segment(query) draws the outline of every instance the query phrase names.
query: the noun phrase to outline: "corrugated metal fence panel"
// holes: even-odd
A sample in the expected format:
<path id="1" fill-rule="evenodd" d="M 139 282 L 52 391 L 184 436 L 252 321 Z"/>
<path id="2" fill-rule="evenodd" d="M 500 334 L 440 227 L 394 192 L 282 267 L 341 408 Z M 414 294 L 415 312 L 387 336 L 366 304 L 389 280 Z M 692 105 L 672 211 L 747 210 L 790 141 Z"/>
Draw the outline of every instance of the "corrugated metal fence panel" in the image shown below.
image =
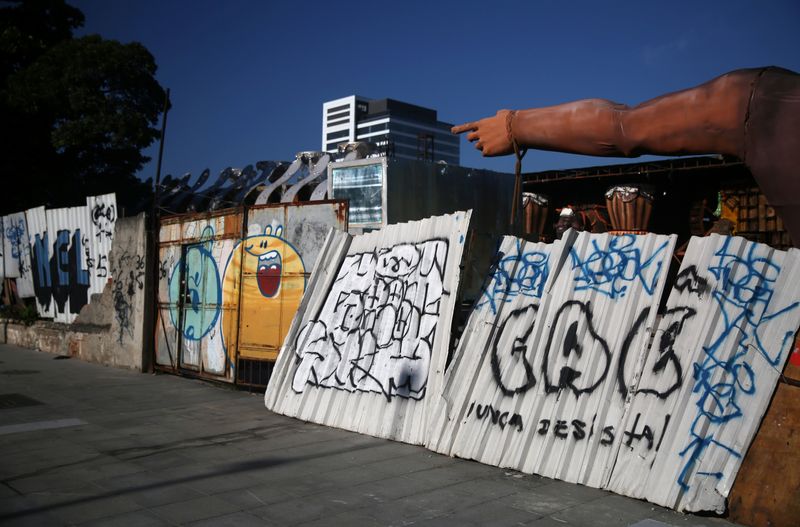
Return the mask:
<path id="1" fill-rule="evenodd" d="M 31 262 L 31 249 L 26 218 L 23 211 L 3 217 L 4 256 L 6 263 L 6 277 L 16 278 L 17 292 L 20 297 L 25 298 L 34 296 Z"/>
<path id="2" fill-rule="evenodd" d="M 87 206 L 45 210 L 43 206 L 5 217 L 8 228 L 4 230 L 4 245 L 12 243 L 8 254 L 16 260 L 14 267 L 18 275 L 17 286 L 19 294 L 24 297 L 35 296 L 39 315 L 59 322 L 70 323 L 75 319 L 83 306 L 89 303 L 92 294 L 100 294 L 111 277 L 108 259 L 116 218 L 115 194 L 94 197 L 87 197 Z M 101 211 L 109 208 L 114 210 L 110 213 Z"/>
<path id="3" fill-rule="evenodd" d="M 244 249 L 239 256 L 234 256 L 225 273 L 226 288 L 240 292 L 233 284 L 241 275 L 240 314 L 238 348 L 240 357 L 264 360 L 275 360 L 299 305 L 309 276 L 328 231 L 331 227 L 347 231 L 346 201 L 334 202 L 261 206 L 248 209 L 247 234 L 243 241 Z"/>
<path id="4" fill-rule="evenodd" d="M 50 255 L 51 245 L 47 229 L 46 212 L 44 207 L 40 206 L 26 211 L 26 219 L 28 227 L 29 244 L 31 251 L 31 269 L 37 309 L 39 316 L 45 318 L 53 318 L 55 311 L 51 293 L 52 282 L 50 268 Z"/>
<path id="5" fill-rule="evenodd" d="M 603 486 L 613 466 L 615 446 L 621 441 L 625 399 L 619 388 L 618 367 L 626 336 L 641 315 L 654 320 L 675 242 L 675 236 L 616 236 L 579 233 L 572 244 L 565 241 L 537 310 L 534 302 L 523 302 L 515 309 L 501 312 L 500 317 L 490 311 L 477 311 L 472 313 L 496 328 L 482 347 L 490 349 L 500 360 L 497 368 L 485 359 L 479 368 L 490 371 L 481 375 L 472 391 L 453 400 L 451 419 L 460 419 L 450 454 L 595 487 Z M 646 342 L 644 335 L 637 335 L 627 346 L 629 353 L 639 357 Z M 449 377 L 451 383 L 461 383 L 460 379 Z"/>
<path id="6" fill-rule="evenodd" d="M 446 371 L 443 395 L 431 415 L 428 448 L 449 455 L 471 402 L 476 397 L 480 397 L 482 408 L 491 406 L 492 398 L 502 403 L 504 391 L 522 393 L 533 380 L 534 374 L 527 355 L 519 346 L 524 344 L 518 341 L 506 342 L 503 336 L 506 323 L 531 326 L 536 318 L 539 304 L 565 245 L 558 239 L 553 244 L 532 243 L 507 235 L 502 241 L 494 263 L 489 273 L 491 278 L 482 290 L 469 317 L 452 360 Z M 500 428 L 524 426 L 519 417 L 500 411 L 495 419 Z M 501 354 L 503 345 L 507 345 L 511 353 Z M 500 409 L 502 405 L 496 404 L 494 408 Z"/>
<path id="7" fill-rule="evenodd" d="M 70 324 L 76 317 L 82 307 L 88 303 L 90 296 L 90 276 L 99 270 L 108 276 L 108 262 L 94 262 L 87 258 L 90 253 L 90 244 L 91 222 L 89 216 L 89 209 L 85 206 L 46 210 L 47 230 L 51 243 L 50 256 L 51 260 L 52 298 L 55 305 L 54 321 Z"/>
<path id="8" fill-rule="evenodd" d="M 0 235 L 3 241 L 2 254 L 3 258 L 2 267 L 0 274 L 4 278 L 19 278 L 19 243 L 21 232 L 18 235 L 17 224 L 18 216 L 22 214 L 22 231 L 25 231 L 25 213 L 18 213 L 0 217 Z"/>
<path id="9" fill-rule="evenodd" d="M 343 256 L 349 238 L 331 234 L 331 244 L 325 250 L 330 260 L 317 262 L 313 284 L 300 307 L 287 337 L 265 397 L 267 407 L 277 412 L 315 422 L 415 444 L 426 443 L 428 414 L 441 393 L 455 299 L 460 275 L 459 268 L 471 210 L 388 227 L 352 238 Z M 319 273 L 322 268 L 337 269 L 336 275 Z"/>
<path id="10" fill-rule="evenodd" d="M 117 214 L 116 195 L 112 193 L 98 196 L 90 196 L 86 198 L 87 205 L 86 210 L 89 216 L 89 229 L 83 237 L 86 260 L 90 275 L 90 294 L 101 294 L 111 275 L 111 269 L 108 258 L 112 247 Z"/>
<path id="11" fill-rule="evenodd" d="M 667 304 L 667 310 L 656 331 L 654 342 L 630 405 L 627 428 L 642 433 L 645 422 L 652 427 L 656 441 L 651 449 L 647 441 L 638 440 L 621 448 L 609 489 L 680 510 L 722 510 L 739 468 L 768 405 L 791 348 L 794 334 L 800 323 L 800 252 L 796 249 L 784 252 L 739 238 L 712 235 L 706 238 L 692 238 Z"/>
<path id="12" fill-rule="evenodd" d="M 158 296 L 157 301 L 159 312 L 159 317 L 156 329 L 156 364 L 172 368 L 177 368 L 178 339 L 177 320 L 173 318 L 178 311 L 178 297 L 172 298 L 170 290 L 170 281 L 181 257 L 181 224 L 177 223 L 161 224 L 159 232 L 159 249 Z"/>
<path id="13" fill-rule="evenodd" d="M 347 232 L 330 229 L 322 246 L 303 297 L 293 320 L 274 368 L 272 376 L 265 393 L 265 406 L 271 410 L 288 415 L 297 415 L 300 407 L 310 398 L 319 396 L 315 391 L 307 390 L 301 394 L 303 401 L 296 401 L 297 395 L 292 389 L 295 371 L 301 358 L 297 352 L 297 339 L 305 325 L 316 314 L 321 312 L 327 300 L 326 292 L 331 288 L 352 242 L 352 237 Z"/>
<path id="14" fill-rule="evenodd" d="M 226 341 L 233 339 L 237 326 L 237 314 L 235 300 L 224 294 L 224 271 L 238 244 L 242 227 L 242 212 L 237 210 L 202 216 L 186 215 L 165 220 L 160 227 L 159 248 L 159 322 L 157 328 L 156 363 L 161 366 L 191 370 L 214 377 L 230 380 L 232 362 L 229 357 Z"/>

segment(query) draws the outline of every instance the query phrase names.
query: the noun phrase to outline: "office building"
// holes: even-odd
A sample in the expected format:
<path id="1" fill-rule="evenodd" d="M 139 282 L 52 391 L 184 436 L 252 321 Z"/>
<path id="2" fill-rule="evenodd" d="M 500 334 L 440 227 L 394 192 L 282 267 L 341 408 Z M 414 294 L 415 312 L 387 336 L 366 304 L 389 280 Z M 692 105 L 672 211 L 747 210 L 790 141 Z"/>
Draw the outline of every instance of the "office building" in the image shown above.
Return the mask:
<path id="1" fill-rule="evenodd" d="M 437 120 L 437 111 L 391 99 L 369 99 L 354 95 L 326 102 L 323 105 L 322 134 L 322 151 L 335 152 L 338 144 L 350 142 L 362 141 L 375 143 L 381 151 L 391 158 L 438 161 L 458 165 L 460 161 L 460 138 L 449 131 L 452 125 Z"/>

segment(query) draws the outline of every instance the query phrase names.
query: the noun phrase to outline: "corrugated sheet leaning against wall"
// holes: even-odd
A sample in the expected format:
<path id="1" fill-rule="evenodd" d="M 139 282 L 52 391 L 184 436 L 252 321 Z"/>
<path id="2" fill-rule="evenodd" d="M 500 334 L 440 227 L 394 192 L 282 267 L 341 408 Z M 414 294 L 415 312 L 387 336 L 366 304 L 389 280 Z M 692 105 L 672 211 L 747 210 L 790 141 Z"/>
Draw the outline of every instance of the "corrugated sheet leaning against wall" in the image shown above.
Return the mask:
<path id="1" fill-rule="evenodd" d="M 331 231 L 314 268 L 308 287 L 285 341 L 265 397 L 267 407 L 277 412 L 315 422 L 415 444 L 426 442 L 428 414 L 441 392 L 460 273 L 459 268 L 471 210 L 409 223 L 391 225 L 381 230 L 354 237 Z"/>
<path id="2" fill-rule="evenodd" d="M 111 276 L 108 258 L 112 245 L 117 214 L 115 193 L 103 195 L 86 197 L 86 206 L 55 209 L 35 208 L 2 217 L 3 261 L 2 277 L 15 279 L 19 296 L 23 298 L 35 297 L 39 316 L 70 324 L 77 316 L 81 308 L 89 302 L 92 294 L 100 294 Z"/>
<path id="3" fill-rule="evenodd" d="M 616 450 L 623 439 L 625 397 L 618 386 L 626 365 L 635 364 L 645 348 L 646 336 L 642 330 L 629 341 L 625 338 L 641 318 L 652 327 L 667 274 L 675 237 L 657 235 L 637 236 L 580 233 L 554 245 L 549 254 L 549 268 L 539 272 L 540 282 L 526 282 L 526 262 L 534 257 L 532 252 L 513 252 L 507 265 L 515 281 L 542 290 L 541 298 L 509 294 L 506 287 L 496 285 L 502 275 L 496 270 L 491 287 L 497 310 L 478 304 L 471 317 L 444 393 L 445 410 L 437 413 L 432 425 L 439 437 L 431 437 L 431 447 L 438 451 L 491 464 L 600 488 L 612 470 Z M 506 246 L 516 241 L 506 238 Z"/>
<path id="4" fill-rule="evenodd" d="M 415 443 L 422 440 L 434 451 L 609 490 L 680 510 L 721 510 L 770 400 L 800 321 L 800 250 L 780 251 L 739 238 L 720 236 L 692 238 L 665 305 L 659 309 L 675 242 L 675 236 L 615 236 L 570 232 L 553 244 L 534 244 L 506 236 L 482 296 L 476 303 L 439 392 L 429 387 L 439 380 L 439 363 L 433 363 L 422 416 L 413 411 L 413 398 L 403 400 L 408 409 L 393 407 L 379 390 L 355 394 L 347 382 L 368 386 L 366 373 L 357 367 L 376 357 L 364 352 L 368 335 L 346 328 L 361 328 L 374 292 L 342 287 L 345 253 L 357 253 L 367 247 L 363 241 L 355 252 L 344 237 L 329 239 L 309 288 L 279 361 L 280 373 L 267 390 L 266 406 L 287 415 Z M 439 325 L 449 327 L 448 310 L 440 310 Z M 361 266 L 356 274 L 372 279 L 369 266 Z M 381 234 L 387 241 L 396 239 L 396 230 Z M 447 278 L 444 289 L 450 290 L 458 278 Z M 379 330 L 374 336 L 379 344 L 385 333 Z M 371 250 L 390 245 L 383 240 Z"/>

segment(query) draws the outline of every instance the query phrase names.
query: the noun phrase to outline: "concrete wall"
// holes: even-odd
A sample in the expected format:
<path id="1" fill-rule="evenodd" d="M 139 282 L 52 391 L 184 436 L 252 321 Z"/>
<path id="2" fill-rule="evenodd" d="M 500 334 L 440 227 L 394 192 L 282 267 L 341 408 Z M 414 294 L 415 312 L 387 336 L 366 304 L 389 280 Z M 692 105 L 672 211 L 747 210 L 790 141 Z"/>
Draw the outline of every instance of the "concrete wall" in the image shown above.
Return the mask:
<path id="1" fill-rule="evenodd" d="M 101 293 L 92 295 L 90 302 L 83 307 L 73 323 L 68 324 L 46 321 L 39 321 L 30 326 L 11 322 L 4 323 L 3 339 L 8 343 L 52 353 L 69 356 L 110 366 L 146 371 L 150 368 L 150 331 L 148 322 L 152 316 L 150 309 L 151 302 L 147 302 L 149 260 L 147 242 L 146 217 L 143 213 L 135 217 L 119 219 L 116 223 L 113 246 L 109 254 L 109 261 L 112 278 L 108 279 Z"/>

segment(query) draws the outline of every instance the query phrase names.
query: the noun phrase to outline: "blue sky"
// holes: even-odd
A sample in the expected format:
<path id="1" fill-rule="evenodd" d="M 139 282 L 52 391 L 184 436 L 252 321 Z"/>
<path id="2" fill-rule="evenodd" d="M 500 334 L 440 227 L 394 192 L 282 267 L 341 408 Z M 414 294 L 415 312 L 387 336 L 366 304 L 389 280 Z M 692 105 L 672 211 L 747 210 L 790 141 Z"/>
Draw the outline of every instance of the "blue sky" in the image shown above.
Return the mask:
<path id="1" fill-rule="evenodd" d="M 320 149 L 322 102 L 354 93 L 372 98 L 393 98 L 436 109 L 441 120 L 458 123 L 494 114 L 497 109 L 541 106 L 598 96 L 631 105 L 667 92 L 695 85 L 732 69 L 774 64 L 800 72 L 800 1 L 653 2 L 471 1 L 321 2 L 279 1 L 71 0 L 87 17 L 81 34 L 94 33 L 124 42 L 141 41 L 154 55 L 159 67 L 157 79 L 172 92 L 162 174 L 198 173 L 208 167 L 214 175 L 227 166 L 242 167 L 260 160 L 291 160 L 298 151 Z M 530 151 L 524 161 L 525 172 L 616 163 L 622 160 Z M 462 138 L 461 165 L 513 172 L 513 158 L 483 158 Z M 156 143 L 147 152 L 154 160 L 139 173 L 143 179 L 155 175 Z"/>

